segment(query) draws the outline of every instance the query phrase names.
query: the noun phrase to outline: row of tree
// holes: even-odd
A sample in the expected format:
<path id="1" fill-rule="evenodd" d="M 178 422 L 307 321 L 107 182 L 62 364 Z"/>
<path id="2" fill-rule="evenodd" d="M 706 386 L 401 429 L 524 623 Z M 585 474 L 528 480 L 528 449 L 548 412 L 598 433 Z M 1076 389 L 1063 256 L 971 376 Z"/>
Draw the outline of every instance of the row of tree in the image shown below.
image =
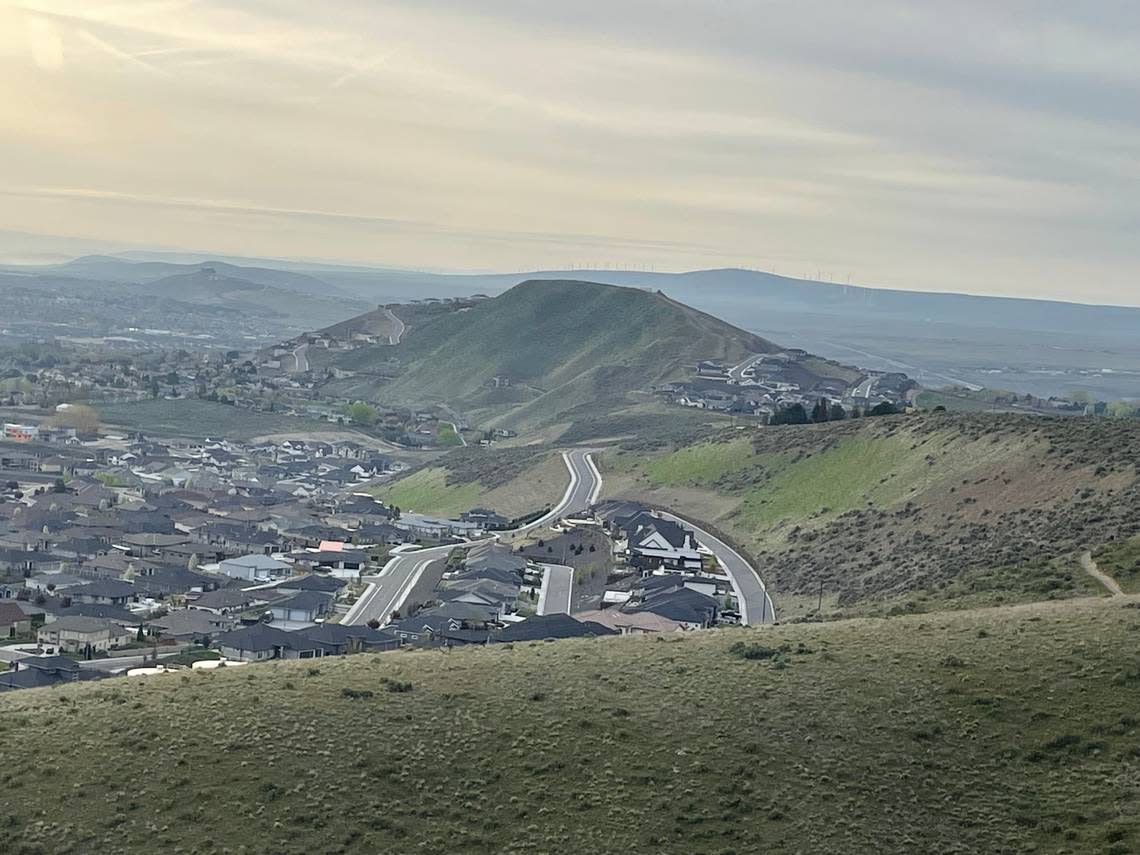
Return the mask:
<path id="1" fill-rule="evenodd" d="M 883 402 L 864 411 L 854 406 L 849 413 L 842 405 L 821 398 L 817 401 L 810 414 L 802 404 L 796 403 L 783 407 L 770 418 L 770 425 L 799 425 L 813 423 L 821 423 L 868 416 L 882 416 L 898 414 L 899 410 L 890 402 Z"/>

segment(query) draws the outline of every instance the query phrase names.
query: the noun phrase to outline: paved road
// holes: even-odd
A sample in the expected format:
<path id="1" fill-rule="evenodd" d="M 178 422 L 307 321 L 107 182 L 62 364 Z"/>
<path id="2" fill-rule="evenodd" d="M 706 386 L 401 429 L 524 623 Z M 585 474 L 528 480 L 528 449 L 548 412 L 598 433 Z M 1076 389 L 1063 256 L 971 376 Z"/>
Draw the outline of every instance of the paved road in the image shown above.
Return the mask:
<path id="1" fill-rule="evenodd" d="M 518 529 L 520 533 L 548 523 L 561 517 L 585 510 L 597 502 L 602 486 L 602 478 L 593 460 L 591 450 L 575 450 L 561 453 L 570 475 L 570 481 L 560 501 L 544 516 Z"/>
<path id="2" fill-rule="evenodd" d="M 852 397 L 869 399 L 873 393 L 875 382 L 875 377 L 868 377 L 857 385 L 852 393 Z"/>
<path id="3" fill-rule="evenodd" d="M 755 625 L 774 622 L 774 606 L 765 586 L 755 569 L 734 549 L 710 533 L 685 520 L 664 511 L 658 511 L 660 516 L 678 523 L 694 531 L 699 542 L 716 554 L 728 573 L 740 604 L 742 622 L 747 625 Z"/>
<path id="4" fill-rule="evenodd" d="M 303 344 L 294 349 L 293 355 L 295 360 L 295 373 L 303 373 L 309 371 L 309 363 L 307 355 L 308 344 Z"/>
<path id="5" fill-rule="evenodd" d="M 574 573 L 573 568 L 563 565 L 544 564 L 544 575 L 537 608 L 537 615 L 560 614 L 571 614 Z"/>
<path id="6" fill-rule="evenodd" d="M 389 344 L 394 346 L 399 344 L 406 329 L 404 322 L 400 319 L 389 309 L 384 309 L 384 313 L 393 324 L 394 331 L 389 335 Z"/>
<path id="7" fill-rule="evenodd" d="M 359 626 L 375 618 L 383 625 L 389 622 L 393 611 L 400 610 L 416 583 L 430 564 L 435 561 L 445 559 L 455 545 L 446 545 L 398 554 L 391 558 L 378 576 L 364 578 L 369 583 L 365 592 L 340 622 Z"/>
<path id="8" fill-rule="evenodd" d="M 368 584 L 365 592 L 341 621 L 346 624 L 363 624 L 374 618 L 382 624 L 388 623 L 392 611 L 400 609 L 420 577 L 431 562 L 446 557 L 455 545 L 450 545 L 401 553 L 392 557 L 378 576 L 364 577 Z M 570 514 L 585 510 L 597 501 L 602 487 L 602 479 L 589 450 L 573 450 L 562 455 L 570 477 L 569 483 L 560 501 L 543 517 L 519 528 L 515 532 L 524 532 Z M 566 603 L 565 612 L 569 612 L 569 600 L 572 589 L 572 574 L 563 594 L 560 586 L 551 603 Z"/>
<path id="9" fill-rule="evenodd" d="M 759 354 L 750 357 L 743 362 L 732 368 L 728 372 L 728 378 L 729 382 L 738 384 L 744 381 L 744 371 L 757 362 L 761 361 L 765 355 Z"/>

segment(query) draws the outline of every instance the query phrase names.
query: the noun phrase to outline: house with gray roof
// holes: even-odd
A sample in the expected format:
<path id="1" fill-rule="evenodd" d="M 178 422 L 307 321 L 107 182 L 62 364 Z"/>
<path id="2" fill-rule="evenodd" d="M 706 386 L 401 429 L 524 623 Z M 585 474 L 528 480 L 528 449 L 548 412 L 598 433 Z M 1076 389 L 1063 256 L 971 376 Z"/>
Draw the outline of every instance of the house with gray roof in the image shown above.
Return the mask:
<path id="1" fill-rule="evenodd" d="M 235 558 L 227 559 L 219 563 L 219 569 L 223 574 L 255 583 L 268 582 L 291 575 L 291 565 L 262 554 L 255 553 Z"/>

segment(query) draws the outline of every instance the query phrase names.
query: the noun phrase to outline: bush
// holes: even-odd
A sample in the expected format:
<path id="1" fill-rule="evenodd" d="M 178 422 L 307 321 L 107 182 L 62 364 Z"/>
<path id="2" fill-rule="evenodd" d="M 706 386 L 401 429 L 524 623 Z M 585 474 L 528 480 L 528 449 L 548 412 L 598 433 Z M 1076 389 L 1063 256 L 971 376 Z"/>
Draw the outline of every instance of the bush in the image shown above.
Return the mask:
<path id="1" fill-rule="evenodd" d="M 341 689 L 341 696 L 352 699 L 371 699 L 375 694 L 370 690 L 359 690 L 347 687 Z"/>
<path id="2" fill-rule="evenodd" d="M 732 654 L 747 660 L 763 660 L 772 659 L 778 656 L 782 651 L 777 648 L 773 648 L 757 643 L 746 644 L 743 642 L 736 642 L 729 649 Z"/>

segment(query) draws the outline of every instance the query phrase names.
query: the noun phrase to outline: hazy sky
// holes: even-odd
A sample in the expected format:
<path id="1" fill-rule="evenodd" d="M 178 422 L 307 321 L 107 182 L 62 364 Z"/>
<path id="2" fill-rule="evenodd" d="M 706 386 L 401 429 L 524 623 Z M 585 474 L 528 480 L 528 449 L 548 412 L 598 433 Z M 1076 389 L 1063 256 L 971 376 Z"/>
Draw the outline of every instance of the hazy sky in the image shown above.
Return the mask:
<path id="1" fill-rule="evenodd" d="M 1048 0 L 832 0 L 781 2 L 718 0 L 416 0 L 404 4 L 377 0 L 0 0 L 0 230 L 106 241 L 107 245 L 180 247 L 236 254 L 336 259 L 428 268 L 513 270 L 591 265 L 677 269 L 742 266 L 867 284 L 1140 304 L 1140 3 L 1106 0 L 1088 5 Z"/>

